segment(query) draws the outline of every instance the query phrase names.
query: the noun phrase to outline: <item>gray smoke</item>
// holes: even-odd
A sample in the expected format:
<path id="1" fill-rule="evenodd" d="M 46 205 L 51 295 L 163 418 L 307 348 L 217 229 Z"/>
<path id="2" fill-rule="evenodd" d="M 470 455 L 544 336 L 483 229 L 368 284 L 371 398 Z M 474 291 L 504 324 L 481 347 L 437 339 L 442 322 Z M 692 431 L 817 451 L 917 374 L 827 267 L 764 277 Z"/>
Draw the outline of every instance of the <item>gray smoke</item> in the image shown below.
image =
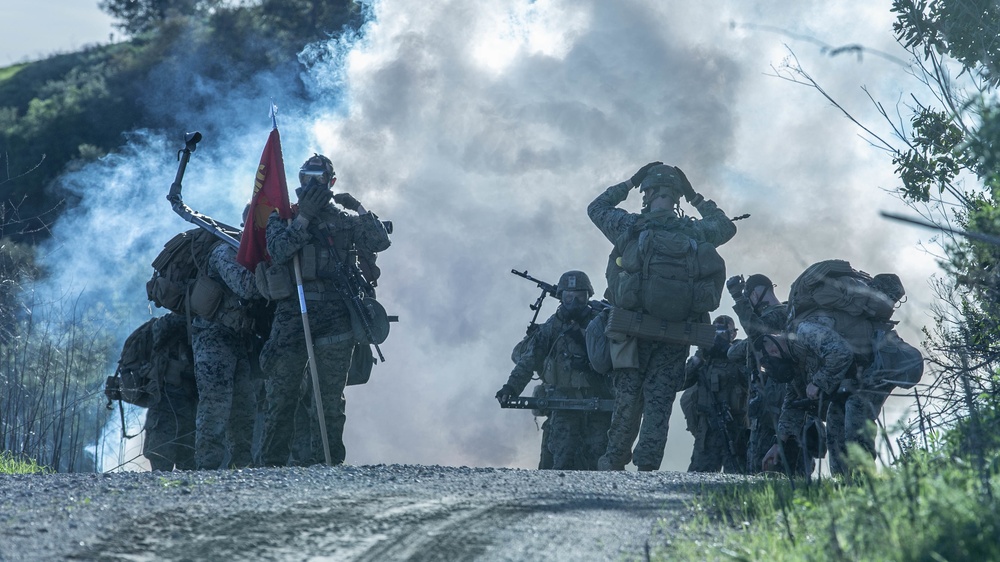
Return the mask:
<path id="1" fill-rule="evenodd" d="M 604 290 L 603 272 L 610 244 L 586 217 L 586 206 L 609 185 L 623 181 L 649 160 L 679 165 L 699 190 L 733 216 L 750 212 L 735 239 L 721 249 L 731 274 L 768 273 L 782 295 L 802 268 L 821 259 L 842 258 L 871 273 L 897 271 L 911 296 L 904 337 L 914 342 L 929 300 L 925 279 L 935 270 L 931 260 L 912 249 L 919 233 L 878 220 L 876 210 L 899 208 L 894 198 L 878 189 L 895 186 L 889 159 L 857 137 L 858 130 L 814 92 L 768 75 L 788 53 L 784 41 L 829 89 L 870 122 L 877 119 L 859 87 L 868 80 L 874 94 L 896 100 L 904 71 L 883 61 L 824 57 L 815 46 L 736 24 L 765 23 L 834 41 L 857 42 L 885 50 L 893 48 L 889 2 L 800 3 L 776 12 L 765 2 L 687 4 L 652 2 L 417 2 L 400 0 L 373 3 L 374 18 L 357 37 L 312 46 L 286 68 L 248 79 L 246 91 L 217 91 L 193 77 L 201 98 L 219 101 L 193 113 L 180 101 L 158 96 L 156 106 L 188 128 L 212 131 L 193 156 L 184 183 L 185 202 L 224 222 L 238 223 L 269 128 L 268 97 L 276 100 L 288 177 L 313 150 L 331 156 L 338 173 L 337 189 L 352 192 L 368 208 L 396 225 L 392 247 L 381 255 L 380 301 L 399 319 L 383 349 L 388 362 L 375 368 L 370 384 L 348 389 L 347 460 L 351 464 L 396 463 L 531 467 L 536 464 L 539 435 L 528 411 L 501 411 L 492 397 L 511 369 L 510 350 L 524 333 L 538 289 L 509 273 L 513 267 L 554 283 L 563 271 L 579 268 L 589 273 L 599 294 Z M 84 197 L 84 205 L 57 225 L 49 256 L 60 272 L 53 287 L 84 286 L 98 299 L 113 297 L 130 304 L 126 326 L 137 326 L 148 314 L 143 291 L 151 261 L 167 238 L 189 226 L 171 212 L 165 199 L 183 137 L 138 131 L 123 150 L 64 179 Z M 664 469 L 686 469 L 691 441 L 676 407 Z M 283 92 L 296 71 L 303 71 L 315 103 L 282 105 Z M 548 300 L 538 320 L 554 312 L 556 304 Z M 718 313 L 732 313 L 728 294 Z M 624 206 L 638 211 L 637 193 Z M 829 30 L 851 28 L 851 38 Z"/>

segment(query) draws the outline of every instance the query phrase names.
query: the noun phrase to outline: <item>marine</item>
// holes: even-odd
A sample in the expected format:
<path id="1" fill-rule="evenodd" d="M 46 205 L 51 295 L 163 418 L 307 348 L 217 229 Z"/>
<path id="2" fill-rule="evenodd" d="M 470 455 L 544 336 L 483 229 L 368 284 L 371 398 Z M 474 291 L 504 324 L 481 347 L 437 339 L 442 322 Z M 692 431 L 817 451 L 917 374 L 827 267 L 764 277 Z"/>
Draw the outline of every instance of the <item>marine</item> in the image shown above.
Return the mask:
<path id="1" fill-rule="evenodd" d="M 689 430 L 695 438 L 693 450 L 688 472 L 713 472 L 742 473 L 746 471 L 746 444 L 748 430 L 746 420 L 747 388 L 748 379 L 744 371 L 745 367 L 742 361 L 730 361 L 728 352 L 735 339 L 737 331 L 734 321 L 727 315 L 718 315 L 712 323 L 716 328 L 716 340 L 710 348 L 699 348 L 686 364 L 686 386 L 691 385 L 682 395 L 681 404 Z"/>
<path id="2" fill-rule="evenodd" d="M 210 252 L 205 273 L 207 279 L 200 279 L 192 293 L 192 309 L 201 312 L 193 319 L 192 343 L 196 377 L 200 399 L 196 423 L 197 431 L 195 454 L 198 469 L 218 469 L 230 467 L 247 467 L 253 464 L 252 449 L 257 402 L 251 372 L 251 355 L 253 347 L 254 329 L 251 306 L 262 306 L 254 275 L 236 260 L 236 249 L 220 241 Z M 207 304 L 201 302 L 199 284 L 209 284 Z"/>
<path id="3" fill-rule="evenodd" d="M 299 171 L 298 205 L 294 219 L 286 223 L 274 212 L 267 221 L 266 244 L 272 266 L 284 267 L 289 273 L 285 278 L 295 286 L 291 276 L 295 254 L 309 267 L 302 267 L 302 293 L 307 309 L 319 377 L 320 390 L 332 464 L 342 464 L 346 456 L 343 435 L 346 416 L 344 390 L 358 338 L 352 322 L 352 313 L 338 289 L 343 268 L 357 267 L 358 256 L 372 255 L 388 248 L 391 242 L 385 224 L 349 193 L 332 193 L 336 177 L 331 161 L 325 156 L 317 154 L 307 159 Z M 261 352 L 260 359 L 266 378 L 266 409 L 264 417 L 263 440 L 257 463 L 266 466 L 282 466 L 292 462 L 290 447 L 294 442 L 296 406 L 300 400 L 304 374 L 309 372 L 302 317 L 299 300 L 293 290 L 278 300 L 270 335 Z M 311 453 L 297 460 L 301 465 L 326 462 L 317 413 L 313 408 L 308 412 Z"/>
<path id="4" fill-rule="evenodd" d="M 156 357 L 150 359 L 159 363 L 159 399 L 147 408 L 144 426 L 143 455 L 148 459 L 152 470 L 166 471 L 195 469 L 195 422 L 198 405 L 198 393 L 191 347 L 188 341 L 187 321 L 183 316 L 170 312 L 154 320 L 151 328 L 153 352 Z"/>
<path id="5" fill-rule="evenodd" d="M 661 233 L 674 233 L 683 252 L 689 247 L 712 251 L 732 238 L 736 232 L 736 226 L 714 202 L 696 193 L 684 174 L 677 168 L 654 162 L 642 166 L 629 180 L 609 187 L 588 206 L 588 216 L 615 247 L 609 258 L 607 273 L 609 303 L 629 310 L 644 311 L 660 317 L 664 314 L 649 309 L 649 303 L 636 302 L 635 297 L 657 297 L 635 292 L 636 275 L 631 275 L 624 260 L 634 261 L 648 242 Z M 620 361 L 612 372 L 616 394 L 607 450 L 598 463 L 601 470 L 622 470 L 630 460 L 642 471 L 657 470 L 661 463 L 667 439 L 669 420 L 675 396 L 684 383 L 684 365 L 689 353 L 689 345 L 671 344 L 638 339 L 627 361 Z M 705 310 L 693 312 L 693 303 L 674 311 L 684 317 L 672 319 L 708 322 L 708 311 L 717 307 L 725 279 L 719 281 L 705 280 L 699 293 L 715 303 L 699 301 Z M 643 206 L 641 215 L 617 208 L 637 186 L 642 194 Z M 681 215 L 677 207 L 682 196 L 701 213 L 701 220 Z M 684 255 L 673 260 L 660 260 L 657 266 L 683 268 L 688 256 Z M 661 298 L 657 300 L 666 306 L 678 301 Z M 724 263 L 718 258 L 720 272 L 724 277 Z"/>
<path id="6" fill-rule="evenodd" d="M 751 275 L 745 279 L 741 276 L 733 276 L 727 282 L 726 286 L 734 300 L 733 309 L 748 337 L 730 348 L 730 360 L 743 362 L 749 375 L 749 390 L 747 412 L 750 428 L 747 450 L 747 467 L 750 473 L 760 472 L 764 455 L 774 442 L 778 421 L 785 392 L 785 385 L 765 376 L 759 368 L 758 357 L 754 345 L 762 335 L 783 331 L 788 320 L 788 306 L 776 297 L 773 282 L 765 275 L 759 273 Z"/>
<path id="7" fill-rule="evenodd" d="M 588 276 L 579 270 L 564 272 L 557 285 L 557 297 L 561 300 L 558 309 L 531 337 L 517 356 L 517 361 L 507 381 L 495 396 L 502 404 L 523 392 L 536 371 L 540 374 L 547 396 L 574 399 L 590 398 L 607 399 L 612 397 L 611 390 L 603 377 L 594 372 L 588 359 L 585 338 L 586 327 L 597 313 L 588 302 L 594 291 Z M 605 452 L 610 418 L 610 412 L 570 410 L 551 410 L 543 434 L 541 467 L 546 465 L 545 450 L 551 455 L 551 468 L 559 470 L 596 470 L 599 457 Z"/>

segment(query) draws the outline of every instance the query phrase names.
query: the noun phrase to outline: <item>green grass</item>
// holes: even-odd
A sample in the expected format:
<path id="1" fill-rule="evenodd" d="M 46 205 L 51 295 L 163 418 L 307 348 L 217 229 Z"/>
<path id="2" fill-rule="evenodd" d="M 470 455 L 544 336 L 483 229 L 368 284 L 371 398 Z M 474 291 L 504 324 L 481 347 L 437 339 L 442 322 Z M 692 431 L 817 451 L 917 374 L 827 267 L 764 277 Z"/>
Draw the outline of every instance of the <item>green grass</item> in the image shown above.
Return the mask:
<path id="1" fill-rule="evenodd" d="M 52 472 L 47 468 L 40 465 L 33 459 L 28 459 L 20 458 L 8 451 L 0 451 L 0 474 L 24 474 L 45 473 Z"/>
<path id="2" fill-rule="evenodd" d="M 923 453 L 898 468 L 860 474 L 851 482 L 827 479 L 807 485 L 804 481 L 764 478 L 738 485 L 706 491 L 694 506 L 697 516 L 682 528 L 681 536 L 695 538 L 662 545 L 653 551 L 653 560 L 840 561 L 919 561 L 1000 560 L 1000 504 L 990 490 L 1000 490 L 996 469 L 987 480 L 961 460 L 936 458 Z"/>
<path id="3" fill-rule="evenodd" d="M 6 80 L 12 77 L 16 74 L 27 65 L 26 63 L 24 64 L 18 64 L 1 68 L 0 69 L 0 81 Z"/>

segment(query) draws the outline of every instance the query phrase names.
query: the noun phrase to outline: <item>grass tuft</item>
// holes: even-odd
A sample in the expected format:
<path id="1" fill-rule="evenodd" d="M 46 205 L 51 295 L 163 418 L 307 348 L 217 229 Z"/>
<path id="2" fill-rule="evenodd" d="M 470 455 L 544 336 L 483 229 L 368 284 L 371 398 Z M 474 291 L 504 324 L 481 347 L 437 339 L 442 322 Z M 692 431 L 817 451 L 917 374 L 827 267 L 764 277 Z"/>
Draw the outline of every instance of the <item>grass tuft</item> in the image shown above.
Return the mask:
<path id="1" fill-rule="evenodd" d="M 8 451 L 0 451 L 0 474 L 24 474 L 47 473 L 53 472 L 49 469 L 40 465 L 33 459 L 23 458 L 19 457 Z"/>

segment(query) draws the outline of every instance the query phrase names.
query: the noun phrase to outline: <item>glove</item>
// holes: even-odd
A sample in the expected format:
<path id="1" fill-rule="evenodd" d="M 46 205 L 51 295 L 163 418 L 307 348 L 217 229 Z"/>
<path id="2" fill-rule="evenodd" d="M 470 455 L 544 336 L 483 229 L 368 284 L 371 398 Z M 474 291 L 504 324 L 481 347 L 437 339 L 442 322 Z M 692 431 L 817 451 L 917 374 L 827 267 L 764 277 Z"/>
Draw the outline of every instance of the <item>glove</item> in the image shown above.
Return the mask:
<path id="1" fill-rule="evenodd" d="M 334 195 L 333 196 L 333 201 L 348 210 L 356 211 L 360 208 L 361 204 L 358 200 L 348 193 L 339 193 Z"/>
<path id="2" fill-rule="evenodd" d="M 740 298 L 743 294 L 745 286 L 745 281 L 742 275 L 738 275 L 729 278 L 726 283 L 726 287 L 734 300 Z"/>
<path id="3" fill-rule="evenodd" d="M 680 177 L 682 194 L 689 203 L 695 204 L 705 199 L 695 192 L 689 180 L 680 168 L 674 167 Z"/>
<path id="4" fill-rule="evenodd" d="M 662 165 L 662 162 L 656 161 L 647 164 L 641 167 L 630 179 L 633 188 L 638 187 L 646 176 L 651 168 L 658 165 Z"/>
<path id="5" fill-rule="evenodd" d="M 496 393 L 495 398 L 502 404 L 509 402 L 512 398 L 517 396 L 518 394 L 510 384 L 504 384 L 502 388 Z"/>
<path id="6" fill-rule="evenodd" d="M 325 187 L 314 186 L 305 188 L 299 197 L 298 204 L 298 210 L 299 214 L 308 220 L 314 220 L 322 210 L 330 201 L 331 192 Z"/>

